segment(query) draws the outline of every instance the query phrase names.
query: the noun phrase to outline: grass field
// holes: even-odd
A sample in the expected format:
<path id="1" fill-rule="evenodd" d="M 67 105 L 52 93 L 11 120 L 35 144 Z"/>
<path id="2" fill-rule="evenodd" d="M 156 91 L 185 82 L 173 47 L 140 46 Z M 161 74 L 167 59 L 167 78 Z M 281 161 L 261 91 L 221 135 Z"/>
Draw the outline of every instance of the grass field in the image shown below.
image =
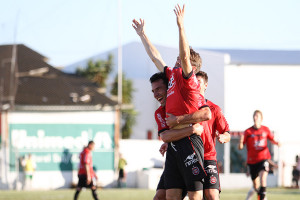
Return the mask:
<path id="1" fill-rule="evenodd" d="M 69 189 L 65 190 L 39 191 L 0 191 L 0 200 L 73 200 L 74 190 Z M 101 200 L 152 200 L 155 191 L 151 190 L 135 189 L 102 189 L 98 191 L 98 195 Z M 300 190 L 298 189 L 271 188 L 269 187 L 267 196 L 269 200 L 300 200 Z M 239 189 L 237 190 L 226 190 L 222 191 L 221 196 L 221 200 L 241 200 L 245 199 L 247 191 L 246 189 Z M 90 190 L 85 190 L 80 193 L 79 200 L 86 200 L 93 199 Z M 253 200 L 257 198 L 254 196 Z"/>

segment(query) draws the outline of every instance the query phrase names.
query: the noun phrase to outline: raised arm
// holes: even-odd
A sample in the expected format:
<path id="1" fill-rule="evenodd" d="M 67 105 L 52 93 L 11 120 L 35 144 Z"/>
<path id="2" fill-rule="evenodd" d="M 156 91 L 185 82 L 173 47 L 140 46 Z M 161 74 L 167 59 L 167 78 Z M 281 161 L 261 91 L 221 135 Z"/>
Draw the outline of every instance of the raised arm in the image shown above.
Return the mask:
<path id="1" fill-rule="evenodd" d="M 141 19 L 140 18 L 140 22 L 134 19 L 132 25 L 136 32 L 139 36 L 141 40 L 148 55 L 152 61 L 156 66 L 159 71 L 163 72 L 166 65 L 159 52 L 155 47 L 150 41 L 145 33 L 144 29 L 145 25 L 145 21 Z"/>
<path id="2" fill-rule="evenodd" d="M 177 3 L 177 6 L 175 6 L 174 12 L 176 16 L 177 20 L 177 24 L 179 29 L 179 56 L 181 60 L 181 64 L 184 75 L 187 77 L 192 71 L 193 70 L 190 61 L 190 50 L 188 42 L 186 36 L 184 28 L 184 12 L 185 6 L 184 4 L 181 10 L 181 8 Z"/>
<path id="3" fill-rule="evenodd" d="M 166 124 L 171 128 L 172 128 L 180 124 L 185 124 L 198 123 L 204 121 L 210 120 L 211 118 L 211 112 L 209 108 L 210 107 L 204 107 L 199 110 L 191 114 L 187 114 L 179 116 L 175 116 L 171 114 L 167 113 Z"/>
<path id="4" fill-rule="evenodd" d="M 195 124 L 192 126 L 180 129 L 173 129 L 167 130 L 161 133 L 160 135 L 161 139 L 165 142 L 170 142 L 179 140 L 185 137 L 187 137 L 193 134 L 201 135 L 203 131 L 203 127 L 199 124 Z"/>

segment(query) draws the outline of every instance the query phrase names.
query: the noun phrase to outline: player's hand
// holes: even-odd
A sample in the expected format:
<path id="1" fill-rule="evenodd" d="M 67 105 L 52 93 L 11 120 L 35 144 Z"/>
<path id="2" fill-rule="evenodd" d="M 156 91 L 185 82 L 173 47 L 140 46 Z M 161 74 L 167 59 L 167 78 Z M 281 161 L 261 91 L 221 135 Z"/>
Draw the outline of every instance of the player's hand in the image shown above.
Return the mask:
<path id="1" fill-rule="evenodd" d="M 87 178 L 86 184 L 87 183 L 88 186 L 91 182 L 91 177 L 89 175 Z"/>
<path id="2" fill-rule="evenodd" d="M 166 119 L 165 117 L 166 123 L 170 129 L 171 128 L 172 128 L 178 125 L 178 120 L 177 116 L 174 115 L 169 113 L 166 113 L 167 117 Z"/>
<path id="3" fill-rule="evenodd" d="M 201 136 L 203 132 L 204 128 L 203 130 L 203 126 L 197 123 L 192 126 L 193 128 L 193 133 L 198 135 Z"/>
<path id="4" fill-rule="evenodd" d="M 138 35 L 141 36 L 143 33 L 144 35 L 144 27 L 145 23 L 144 20 L 140 19 L 140 22 L 139 22 L 135 19 L 134 18 L 132 22 L 134 23 L 132 25 Z"/>
<path id="5" fill-rule="evenodd" d="M 219 143 L 224 144 L 226 141 L 226 136 L 223 134 L 219 134 L 218 133 L 217 138 L 219 142 Z"/>
<path id="6" fill-rule="evenodd" d="M 168 147 L 168 143 L 163 143 L 160 148 L 159 151 L 162 155 L 163 157 L 165 153 L 166 152 Z"/>
<path id="7" fill-rule="evenodd" d="M 181 8 L 178 3 L 175 7 L 174 12 L 177 18 L 177 23 L 178 27 L 183 27 L 184 15 L 184 11 L 185 7 L 184 3 L 182 9 Z"/>

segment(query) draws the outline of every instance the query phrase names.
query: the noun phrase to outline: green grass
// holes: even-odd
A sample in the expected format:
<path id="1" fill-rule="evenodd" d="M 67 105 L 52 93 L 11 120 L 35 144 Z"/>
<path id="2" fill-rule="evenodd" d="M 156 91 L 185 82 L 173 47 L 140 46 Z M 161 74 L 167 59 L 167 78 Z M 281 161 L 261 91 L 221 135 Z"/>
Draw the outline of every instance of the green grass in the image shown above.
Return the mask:
<path id="1" fill-rule="evenodd" d="M 68 189 L 64 190 L 38 191 L 0 191 L 0 200 L 72 200 L 75 190 Z M 156 192 L 152 190 L 136 189 L 100 189 L 102 190 L 97 190 L 99 198 L 102 200 L 152 200 L 155 193 Z M 273 188 L 269 188 L 267 196 L 269 200 L 300 200 L 300 190 L 298 189 Z M 236 190 L 223 190 L 221 194 L 221 200 L 242 200 L 246 198 L 247 189 L 238 189 Z M 79 196 L 79 200 L 93 200 L 90 190 L 83 190 Z M 253 199 L 256 199 L 256 195 Z"/>

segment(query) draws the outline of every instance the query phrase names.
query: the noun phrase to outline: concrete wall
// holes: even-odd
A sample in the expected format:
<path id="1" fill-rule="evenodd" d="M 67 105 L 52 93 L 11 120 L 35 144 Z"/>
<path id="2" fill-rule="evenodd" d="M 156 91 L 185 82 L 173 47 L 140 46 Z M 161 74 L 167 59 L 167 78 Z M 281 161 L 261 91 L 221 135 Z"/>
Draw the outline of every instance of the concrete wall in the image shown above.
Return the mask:
<path id="1" fill-rule="evenodd" d="M 252 117 L 254 110 L 258 109 L 262 111 L 264 116 L 263 124 L 267 126 L 276 133 L 275 137 L 283 144 L 274 158 L 280 160 L 280 169 L 282 173 L 279 178 L 281 179 L 280 184 L 287 186 L 291 186 L 292 172 L 292 165 L 294 165 L 296 155 L 300 153 L 300 132 L 298 127 L 300 107 L 299 105 L 300 99 L 300 93 L 297 91 L 300 84 L 299 73 L 300 75 L 300 66 L 269 66 L 263 65 L 259 66 L 246 65 L 228 66 L 225 69 L 225 114 L 232 131 L 243 131 L 254 124 Z M 285 167 L 282 168 L 283 162 Z"/>

